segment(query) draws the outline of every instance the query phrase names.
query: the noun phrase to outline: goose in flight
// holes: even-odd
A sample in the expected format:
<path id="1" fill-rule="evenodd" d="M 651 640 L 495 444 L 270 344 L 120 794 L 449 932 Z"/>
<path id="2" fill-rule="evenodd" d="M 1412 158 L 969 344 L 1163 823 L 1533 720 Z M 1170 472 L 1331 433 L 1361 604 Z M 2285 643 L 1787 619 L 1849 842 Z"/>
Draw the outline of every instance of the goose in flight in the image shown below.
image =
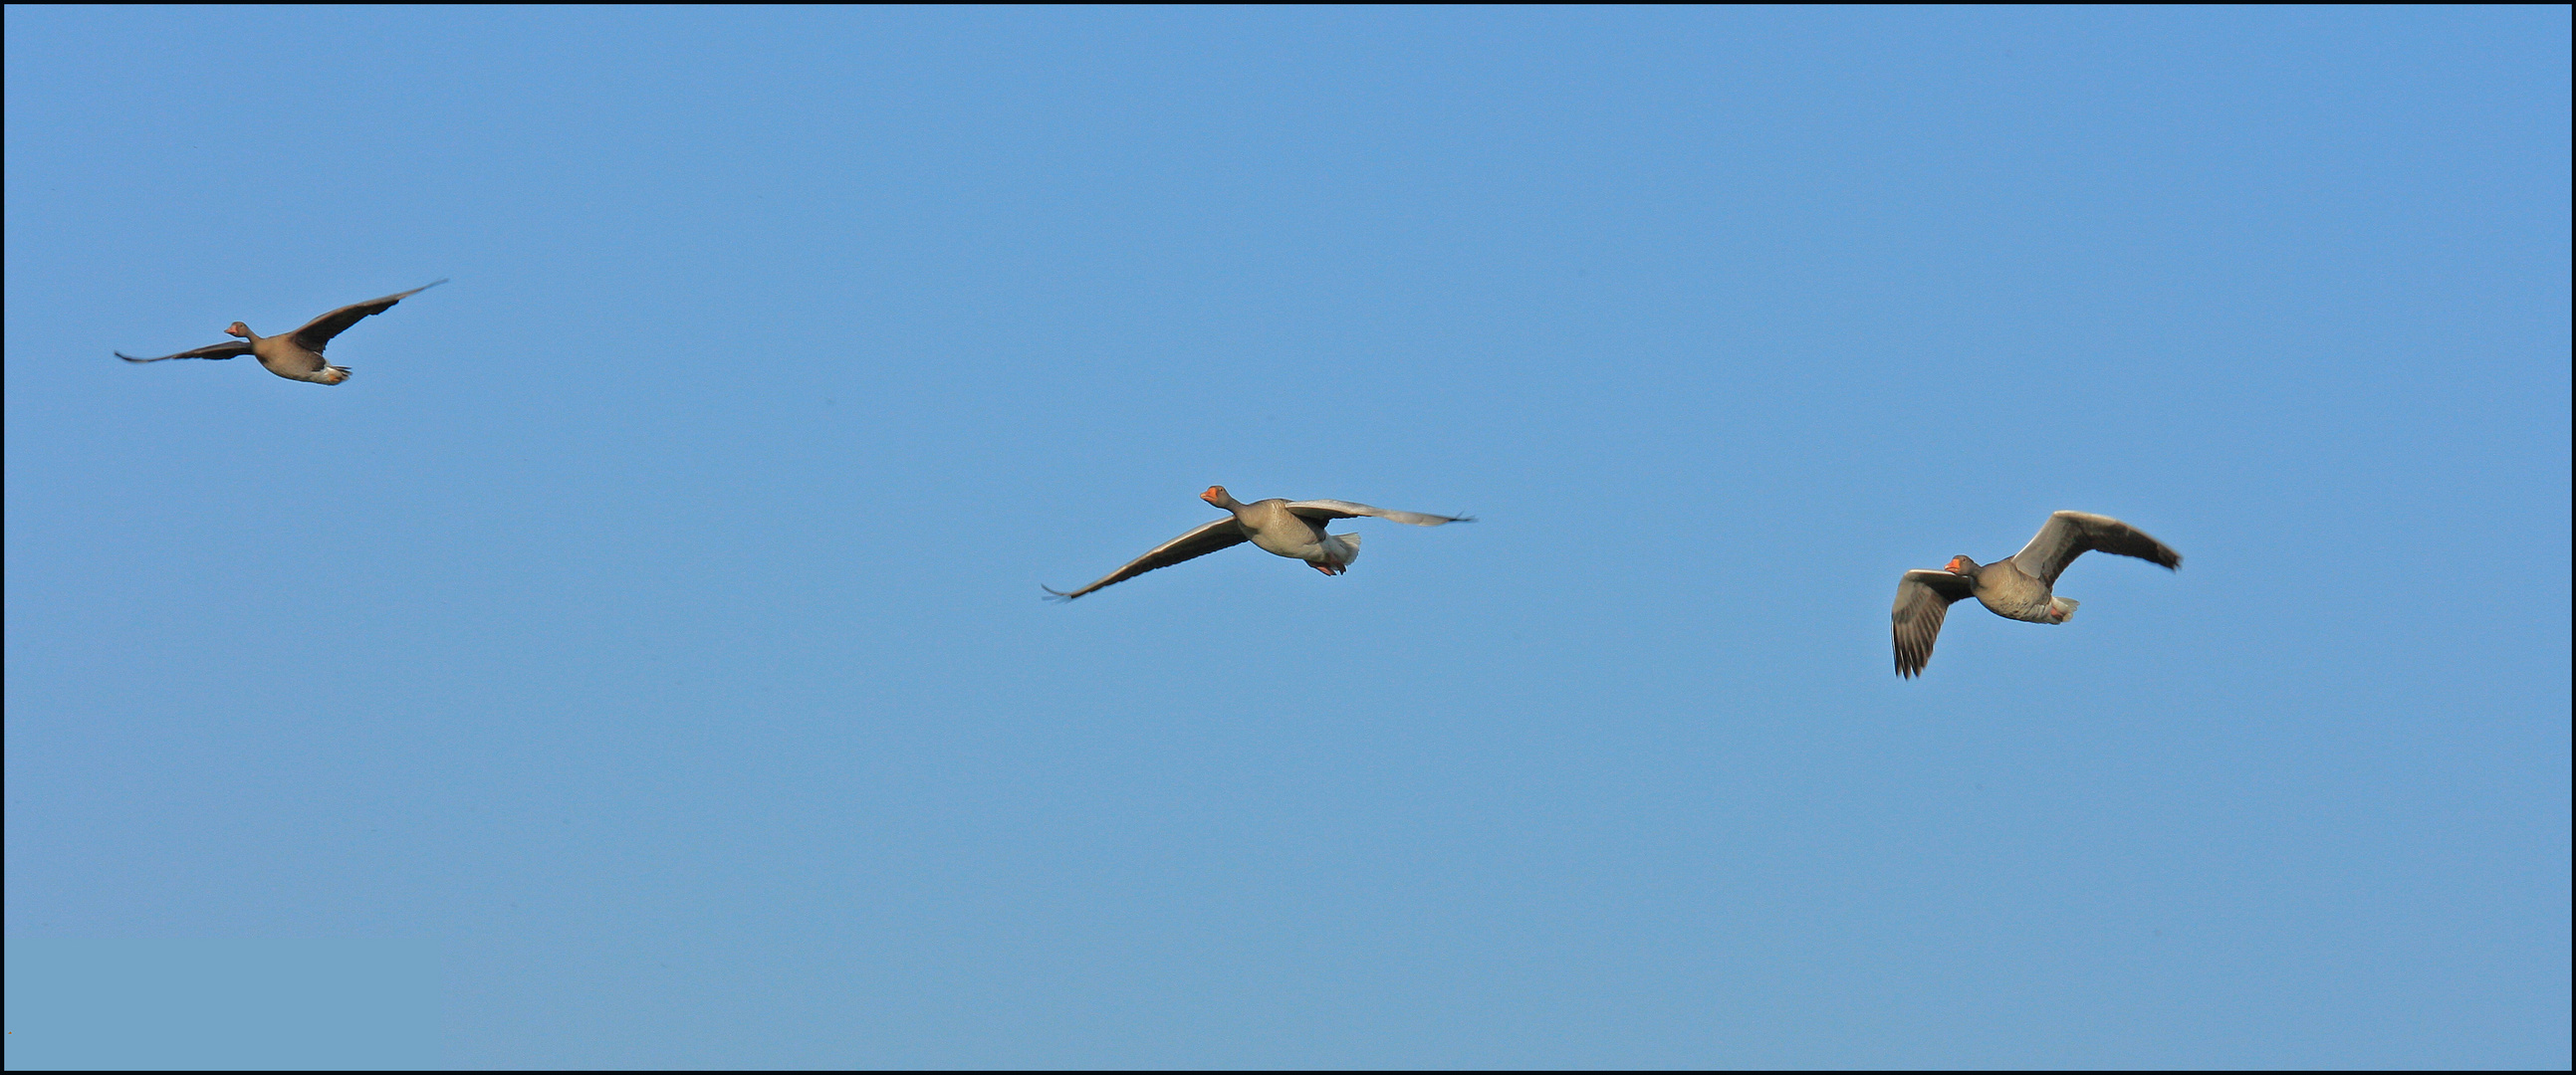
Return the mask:
<path id="1" fill-rule="evenodd" d="M 1965 556 L 1954 556 L 1942 570 L 1914 569 L 1903 574 L 1892 611 L 1895 666 L 1900 677 L 1919 676 L 1928 661 L 1950 604 L 1972 596 L 1996 615 L 2043 624 L 2061 624 L 2075 612 L 2079 602 L 2054 595 L 2052 586 L 2069 563 L 2089 549 L 2147 560 L 2169 569 L 2177 568 L 2182 558 L 2175 551 L 2118 519 L 2075 511 L 2056 511 L 2024 549 L 2005 561 L 1982 565 Z"/>
<path id="2" fill-rule="evenodd" d="M 1276 497 L 1247 504 L 1236 501 L 1223 486 L 1211 486 L 1200 497 L 1230 515 L 1205 523 L 1153 549 L 1114 572 L 1076 591 L 1066 592 L 1045 588 L 1056 600 L 1069 601 L 1124 580 L 1247 541 L 1275 555 L 1304 561 L 1327 576 L 1343 573 L 1359 553 L 1360 537 L 1355 534 L 1327 534 L 1324 529 L 1329 521 L 1367 515 L 1421 527 L 1473 521 L 1472 516 L 1455 517 L 1391 510 L 1340 500 L 1287 501 Z"/>
<path id="3" fill-rule="evenodd" d="M 326 363 L 322 353 L 331 339 L 368 316 L 385 311 L 412 294 L 449 281 L 443 279 L 415 289 L 335 309 L 316 318 L 287 336 L 255 336 L 243 322 L 235 321 L 224 331 L 239 341 L 216 344 L 155 358 L 139 358 L 118 352 L 116 356 L 134 364 L 181 359 L 225 360 L 244 354 L 254 355 L 267 370 L 281 377 L 336 386 L 350 377 L 350 369 Z"/>

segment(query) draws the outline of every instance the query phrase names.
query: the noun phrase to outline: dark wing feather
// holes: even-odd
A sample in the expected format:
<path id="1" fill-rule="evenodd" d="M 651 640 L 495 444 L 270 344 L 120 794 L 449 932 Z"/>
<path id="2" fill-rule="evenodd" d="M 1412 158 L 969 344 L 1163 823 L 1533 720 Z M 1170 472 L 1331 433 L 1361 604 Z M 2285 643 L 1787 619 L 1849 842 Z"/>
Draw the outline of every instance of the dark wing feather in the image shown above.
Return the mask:
<path id="1" fill-rule="evenodd" d="M 1076 591 L 1064 592 L 1041 587 L 1057 599 L 1068 601 L 1140 574 L 1185 561 L 1244 542 L 1249 538 L 1234 517 L 1229 515 L 1199 526 L 1153 549 L 1112 573 Z"/>
<path id="2" fill-rule="evenodd" d="M 2051 587 L 2068 565 L 2085 551 L 2100 551 L 2147 560 L 2169 569 L 2179 568 L 2180 555 L 2157 540 L 2119 520 L 2105 516 L 2073 511 L 2056 511 L 2031 542 L 2011 559 L 2017 569 Z"/>
<path id="3" fill-rule="evenodd" d="M 252 353 L 249 342 L 236 340 L 207 346 L 155 358 L 140 358 L 115 351 L 116 356 L 131 363 L 146 363 L 179 359 L 199 359 L 222 360 Z"/>
<path id="4" fill-rule="evenodd" d="M 1920 569 L 1907 572 L 1902 578 L 1892 611 L 1892 628 L 1896 670 L 1901 677 L 1918 676 L 1927 664 L 1950 604 L 1972 595 L 1971 579 L 1943 570 Z"/>
<path id="5" fill-rule="evenodd" d="M 335 309 L 316 318 L 294 332 L 291 337 L 298 345 L 317 354 L 322 352 L 332 338 L 364 318 L 387 310 L 404 298 L 448 281 L 443 279 L 415 289 Z"/>

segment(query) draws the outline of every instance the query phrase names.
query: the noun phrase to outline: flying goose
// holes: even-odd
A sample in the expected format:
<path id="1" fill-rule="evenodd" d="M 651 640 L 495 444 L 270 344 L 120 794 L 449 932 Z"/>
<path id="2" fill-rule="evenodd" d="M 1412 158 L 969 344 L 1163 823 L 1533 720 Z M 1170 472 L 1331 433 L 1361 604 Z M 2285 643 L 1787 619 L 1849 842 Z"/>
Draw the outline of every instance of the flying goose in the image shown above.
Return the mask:
<path id="1" fill-rule="evenodd" d="M 1223 486 L 1210 486 L 1200 498 L 1231 513 L 1197 527 L 1153 549 L 1109 575 L 1071 593 L 1045 588 L 1054 599 L 1068 601 L 1143 573 L 1169 566 L 1247 541 L 1278 556 L 1302 560 L 1326 576 L 1342 574 L 1359 553 L 1359 534 L 1326 534 L 1325 527 L 1330 520 L 1369 516 L 1422 527 L 1473 521 L 1472 516 L 1455 517 L 1391 510 L 1340 500 L 1287 501 L 1276 497 L 1247 504 L 1236 501 Z"/>
<path id="2" fill-rule="evenodd" d="M 241 340 L 211 345 L 156 358 L 139 358 L 118 352 L 116 356 L 134 364 L 180 359 L 226 360 L 244 354 L 254 355 L 267 370 L 281 377 L 336 386 L 350 377 L 350 369 L 326 363 L 322 353 L 331 339 L 366 317 L 389 309 L 405 297 L 449 281 L 443 279 L 415 289 L 335 309 L 316 318 L 289 335 L 258 337 L 238 320 L 223 331 Z"/>
<path id="3" fill-rule="evenodd" d="M 1971 596 L 2000 617 L 2056 625 L 2071 617 L 2080 602 L 2053 595 L 2053 585 L 2068 564 L 2085 551 L 2095 550 L 2147 560 L 2171 570 L 2178 567 L 2182 556 L 2155 539 L 2112 517 L 2073 511 L 2056 511 L 2024 549 L 2005 561 L 1981 566 L 1967 556 L 1954 556 L 1942 570 L 1916 569 L 1903 574 L 1892 612 L 1895 667 L 1901 677 L 1919 676 L 1927 663 L 1950 604 Z"/>

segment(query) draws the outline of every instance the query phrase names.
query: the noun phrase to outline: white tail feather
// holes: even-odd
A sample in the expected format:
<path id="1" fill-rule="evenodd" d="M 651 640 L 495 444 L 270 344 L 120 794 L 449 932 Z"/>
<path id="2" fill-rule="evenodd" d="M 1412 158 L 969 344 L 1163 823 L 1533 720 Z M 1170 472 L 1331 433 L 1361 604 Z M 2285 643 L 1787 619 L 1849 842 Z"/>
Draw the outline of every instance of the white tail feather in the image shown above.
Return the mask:
<path id="1" fill-rule="evenodd" d="M 2061 623 L 2070 618 L 2080 604 L 2078 601 L 2051 595 L 2049 609 L 2054 622 Z"/>
<path id="2" fill-rule="evenodd" d="M 1361 537 L 1357 534 L 1337 534 L 1327 536 L 1325 543 L 1336 564 L 1345 567 L 1357 558 Z"/>

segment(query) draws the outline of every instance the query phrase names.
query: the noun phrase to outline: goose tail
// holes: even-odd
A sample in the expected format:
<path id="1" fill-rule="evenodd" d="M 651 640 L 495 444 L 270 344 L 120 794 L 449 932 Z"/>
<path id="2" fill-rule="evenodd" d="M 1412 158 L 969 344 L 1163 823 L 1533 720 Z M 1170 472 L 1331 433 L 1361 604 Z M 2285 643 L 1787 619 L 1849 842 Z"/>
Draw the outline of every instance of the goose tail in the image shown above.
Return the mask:
<path id="1" fill-rule="evenodd" d="M 1358 556 L 1361 539 L 1359 534 L 1338 534 L 1327 536 L 1325 543 L 1327 554 L 1337 568 L 1346 568 Z"/>

